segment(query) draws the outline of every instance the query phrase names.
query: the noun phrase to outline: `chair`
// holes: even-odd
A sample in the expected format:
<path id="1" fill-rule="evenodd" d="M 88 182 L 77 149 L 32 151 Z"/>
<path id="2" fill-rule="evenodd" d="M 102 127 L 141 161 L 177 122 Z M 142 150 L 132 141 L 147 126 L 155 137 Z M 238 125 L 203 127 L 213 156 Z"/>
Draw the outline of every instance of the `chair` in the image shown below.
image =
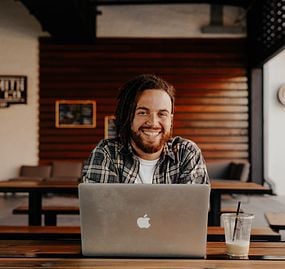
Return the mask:
<path id="1" fill-rule="evenodd" d="M 50 181 L 57 181 L 55 182 L 62 181 L 74 181 L 79 182 L 81 177 L 82 162 L 64 161 L 53 161 L 52 164 L 52 171 L 51 176 L 45 179 L 45 180 Z"/>
<path id="2" fill-rule="evenodd" d="M 22 165 L 20 168 L 19 176 L 14 178 L 10 178 L 9 180 L 14 181 L 41 181 L 45 179 L 46 178 L 50 177 L 52 167 L 49 165 Z"/>
<path id="3" fill-rule="evenodd" d="M 248 181 L 250 166 L 249 162 L 245 161 L 214 161 L 212 162 L 208 162 L 206 163 L 207 169 L 210 179 L 220 179 L 235 180 L 239 180 L 244 182 Z"/>

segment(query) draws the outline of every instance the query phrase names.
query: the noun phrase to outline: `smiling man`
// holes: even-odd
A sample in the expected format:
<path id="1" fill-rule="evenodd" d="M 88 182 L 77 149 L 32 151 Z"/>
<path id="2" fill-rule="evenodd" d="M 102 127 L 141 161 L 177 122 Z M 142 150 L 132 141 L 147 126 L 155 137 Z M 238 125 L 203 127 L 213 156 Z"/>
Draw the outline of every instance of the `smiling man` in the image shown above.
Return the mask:
<path id="1" fill-rule="evenodd" d="M 82 178 L 83 182 L 105 183 L 132 183 L 175 184 L 179 183 L 208 184 L 209 180 L 204 160 L 201 151 L 196 144 L 192 141 L 177 137 L 172 138 L 172 131 L 174 107 L 174 99 L 175 91 L 174 87 L 162 79 L 156 76 L 148 74 L 144 74 L 136 77 L 127 82 L 121 89 L 118 99 L 117 109 L 115 114 L 116 120 L 115 119 L 117 137 L 113 139 L 102 139 L 92 152 L 82 170 Z"/>

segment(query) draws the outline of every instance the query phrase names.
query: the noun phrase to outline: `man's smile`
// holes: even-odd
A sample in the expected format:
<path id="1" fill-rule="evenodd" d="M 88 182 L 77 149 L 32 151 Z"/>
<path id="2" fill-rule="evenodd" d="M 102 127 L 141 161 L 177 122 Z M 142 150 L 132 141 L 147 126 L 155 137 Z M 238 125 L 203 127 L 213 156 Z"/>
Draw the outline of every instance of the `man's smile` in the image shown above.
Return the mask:
<path id="1" fill-rule="evenodd" d="M 155 137 L 160 135 L 161 134 L 161 130 L 157 130 L 145 129 L 141 129 L 141 132 L 145 135 L 151 137 Z"/>

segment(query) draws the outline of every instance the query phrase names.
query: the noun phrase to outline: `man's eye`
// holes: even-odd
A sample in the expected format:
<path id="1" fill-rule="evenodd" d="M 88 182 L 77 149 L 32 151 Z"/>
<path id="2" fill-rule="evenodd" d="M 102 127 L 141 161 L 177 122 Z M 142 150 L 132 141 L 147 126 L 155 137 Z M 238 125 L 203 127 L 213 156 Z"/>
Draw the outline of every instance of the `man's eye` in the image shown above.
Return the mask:
<path id="1" fill-rule="evenodd" d="M 168 113 L 166 112 L 160 112 L 159 115 L 161 117 L 168 117 Z"/>
<path id="2" fill-rule="evenodd" d="M 140 111 L 136 114 L 138 115 L 142 115 L 143 116 L 148 114 L 144 111 Z"/>

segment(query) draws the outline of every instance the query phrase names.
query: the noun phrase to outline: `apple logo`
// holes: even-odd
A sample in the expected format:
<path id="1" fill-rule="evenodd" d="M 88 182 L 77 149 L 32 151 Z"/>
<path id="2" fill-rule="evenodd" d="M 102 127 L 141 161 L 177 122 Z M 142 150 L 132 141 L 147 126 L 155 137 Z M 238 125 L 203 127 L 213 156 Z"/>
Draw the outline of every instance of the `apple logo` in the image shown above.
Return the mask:
<path id="1" fill-rule="evenodd" d="M 137 220 L 137 224 L 139 228 L 144 229 L 148 229 L 151 225 L 149 221 L 150 221 L 150 217 L 146 216 L 148 215 L 146 213 L 143 217 L 139 217 Z"/>

